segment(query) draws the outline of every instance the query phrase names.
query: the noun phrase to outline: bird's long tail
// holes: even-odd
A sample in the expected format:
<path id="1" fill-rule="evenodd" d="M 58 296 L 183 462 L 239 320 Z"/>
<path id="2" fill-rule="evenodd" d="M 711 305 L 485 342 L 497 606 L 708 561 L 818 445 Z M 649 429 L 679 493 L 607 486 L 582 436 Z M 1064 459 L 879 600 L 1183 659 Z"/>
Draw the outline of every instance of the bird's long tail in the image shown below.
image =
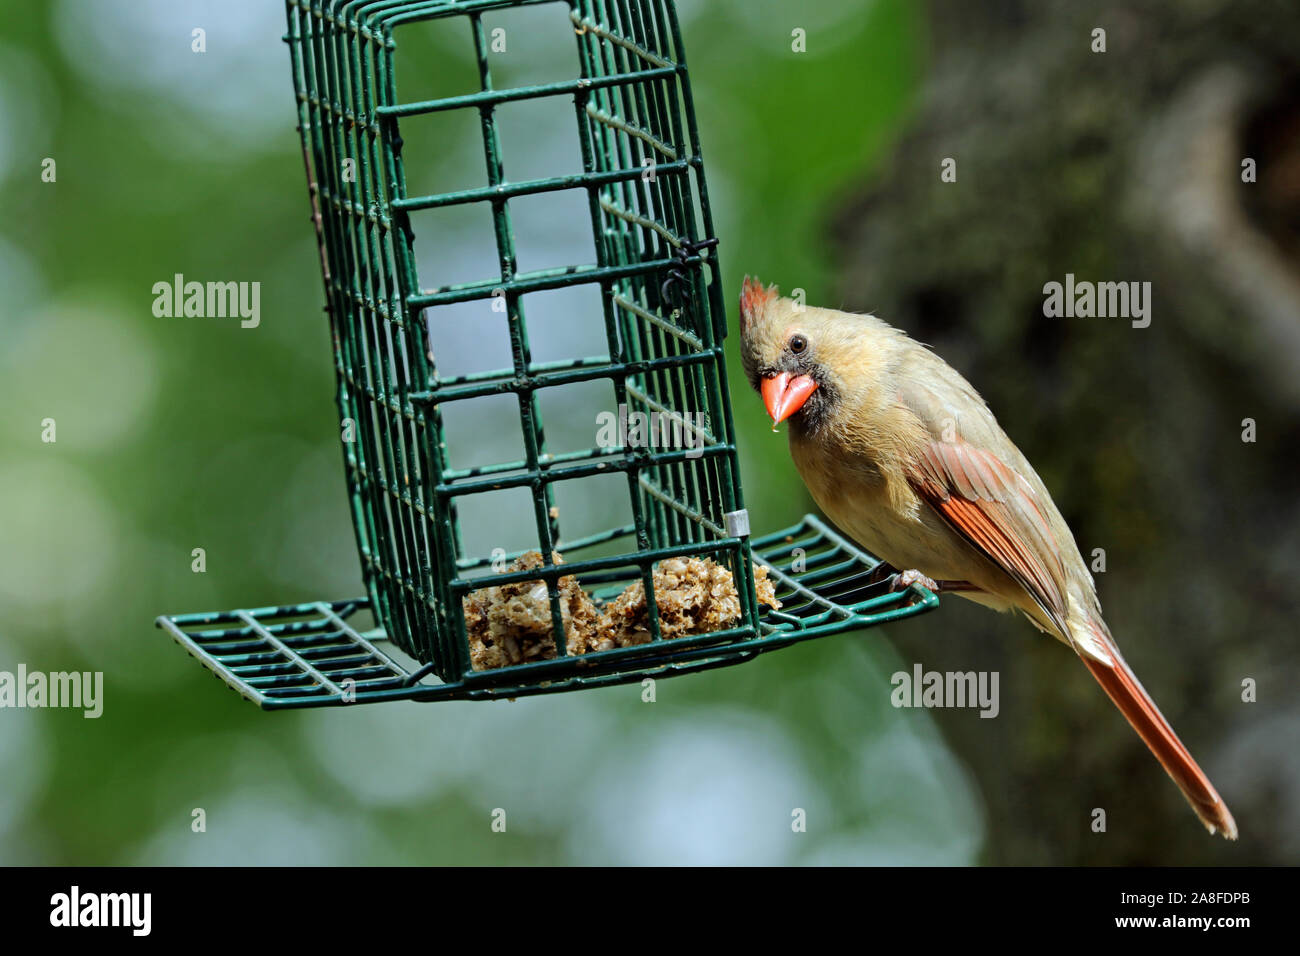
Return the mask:
<path id="1" fill-rule="evenodd" d="M 1238 832 L 1233 816 L 1211 782 L 1179 739 L 1104 630 L 1095 628 L 1094 632 L 1110 652 L 1115 663 L 1113 667 L 1084 655 L 1080 657 L 1093 675 L 1180 789 L 1202 822 L 1212 834 L 1218 832 L 1227 839 L 1236 840 Z"/>

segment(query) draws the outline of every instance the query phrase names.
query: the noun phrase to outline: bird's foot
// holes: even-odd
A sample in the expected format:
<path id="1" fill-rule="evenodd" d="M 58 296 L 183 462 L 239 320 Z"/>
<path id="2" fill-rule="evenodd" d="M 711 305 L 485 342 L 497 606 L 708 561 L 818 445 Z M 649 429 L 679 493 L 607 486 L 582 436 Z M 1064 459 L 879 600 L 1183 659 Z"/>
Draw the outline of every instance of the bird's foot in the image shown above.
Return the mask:
<path id="1" fill-rule="evenodd" d="M 935 580 L 914 569 L 909 569 L 897 573 L 892 580 L 890 590 L 895 592 L 905 590 L 914 585 L 918 585 L 936 594 L 945 592 L 968 591 L 975 591 L 980 589 L 968 582 L 960 580 Z"/>
<path id="2" fill-rule="evenodd" d="M 919 585 L 933 592 L 939 592 L 938 583 L 915 569 L 910 569 L 897 572 L 891 581 L 890 590 L 894 592 L 906 590 L 915 585 Z"/>

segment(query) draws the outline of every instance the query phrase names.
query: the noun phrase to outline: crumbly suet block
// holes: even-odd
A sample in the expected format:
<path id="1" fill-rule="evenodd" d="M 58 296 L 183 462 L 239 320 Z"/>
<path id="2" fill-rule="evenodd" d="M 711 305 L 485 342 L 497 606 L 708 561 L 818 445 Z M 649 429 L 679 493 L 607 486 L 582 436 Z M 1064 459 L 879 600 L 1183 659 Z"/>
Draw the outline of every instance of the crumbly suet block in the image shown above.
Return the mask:
<path id="1" fill-rule="evenodd" d="M 479 589 L 468 594 L 463 601 L 472 665 L 475 670 L 488 670 L 531 661 L 555 658 L 556 654 L 552 617 L 546 582 L 539 579 Z M 599 617 L 596 607 L 573 575 L 560 577 L 557 584 L 567 652 L 572 656 L 586 651 L 587 635 L 593 632 Z M 522 555 L 506 569 L 511 572 L 540 568 L 545 564 L 539 551 L 531 551 Z M 559 554 L 553 554 L 554 564 L 563 563 Z"/>
<path id="2" fill-rule="evenodd" d="M 729 570 L 709 559 L 693 558 L 674 558 L 660 561 L 654 569 L 652 579 L 663 640 L 703 634 L 733 626 L 741 617 L 741 606 L 733 575 Z M 643 582 L 636 581 L 606 607 L 589 645 L 592 650 L 605 650 L 650 642 L 649 617 Z M 775 608 L 781 607 L 765 566 L 754 565 L 756 593 L 759 602 Z"/>
<path id="3" fill-rule="evenodd" d="M 485 670 L 556 657 L 550 609 L 545 581 L 535 580 L 474 590 L 463 601 L 473 669 Z M 741 606 L 731 571 L 708 558 L 673 558 L 658 562 L 652 574 L 663 639 L 704 634 L 732 626 L 741 618 Z M 558 581 L 567 652 L 572 656 L 647 643 L 651 638 L 643 582 L 635 581 L 601 611 L 572 576 L 563 576 Z M 753 565 L 758 603 L 780 609 L 773 583 L 763 565 Z M 509 566 L 508 571 L 530 570 L 544 565 L 539 551 L 527 552 Z M 555 564 L 563 563 L 559 554 L 552 554 Z"/>

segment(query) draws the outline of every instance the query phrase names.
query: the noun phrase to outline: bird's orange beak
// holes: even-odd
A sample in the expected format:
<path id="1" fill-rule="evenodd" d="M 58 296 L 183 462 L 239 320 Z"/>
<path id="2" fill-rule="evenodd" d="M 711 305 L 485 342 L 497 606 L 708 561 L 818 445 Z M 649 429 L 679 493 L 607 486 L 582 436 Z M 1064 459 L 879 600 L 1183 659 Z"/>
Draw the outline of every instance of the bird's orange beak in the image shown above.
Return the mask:
<path id="1" fill-rule="evenodd" d="M 766 378 L 761 382 L 761 394 L 767 410 L 773 421 L 773 427 L 800 410 L 817 387 L 817 383 L 808 375 L 792 376 L 788 373 L 783 372 Z"/>

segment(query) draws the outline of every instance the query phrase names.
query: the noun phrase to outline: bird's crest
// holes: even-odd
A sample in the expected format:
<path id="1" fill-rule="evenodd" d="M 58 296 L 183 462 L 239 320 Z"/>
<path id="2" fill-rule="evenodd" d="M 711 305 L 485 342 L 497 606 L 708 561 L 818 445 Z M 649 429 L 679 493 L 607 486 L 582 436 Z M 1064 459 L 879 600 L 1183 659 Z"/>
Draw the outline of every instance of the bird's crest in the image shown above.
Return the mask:
<path id="1" fill-rule="evenodd" d="M 751 320 L 756 315 L 760 314 L 763 310 L 778 294 L 779 290 L 775 285 L 765 286 L 757 279 L 746 276 L 743 281 L 740 297 L 740 327 L 742 334 L 746 334 Z"/>

